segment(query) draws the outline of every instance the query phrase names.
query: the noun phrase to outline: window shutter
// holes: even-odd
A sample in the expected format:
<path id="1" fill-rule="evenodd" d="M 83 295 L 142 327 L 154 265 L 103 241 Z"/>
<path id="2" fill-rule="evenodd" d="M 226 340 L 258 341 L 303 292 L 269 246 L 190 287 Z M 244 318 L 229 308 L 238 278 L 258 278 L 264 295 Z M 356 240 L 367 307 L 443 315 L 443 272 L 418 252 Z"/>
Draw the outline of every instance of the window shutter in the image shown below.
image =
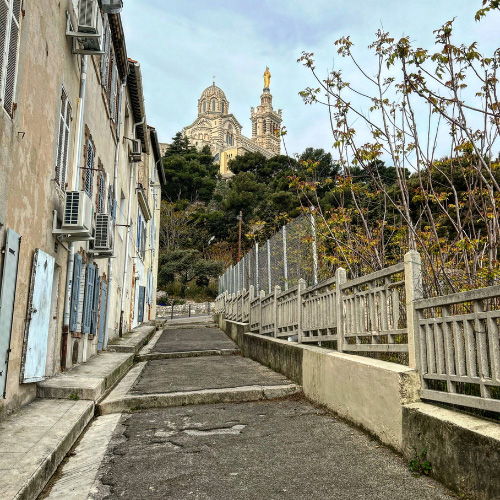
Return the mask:
<path id="1" fill-rule="evenodd" d="M 69 132 L 71 109 L 66 92 L 63 87 L 61 95 L 61 104 L 60 117 L 56 163 L 56 181 L 64 191 L 65 188 L 68 156 Z"/>
<path id="2" fill-rule="evenodd" d="M 108 89 L 109 67 L 110 56 L 111 44 L 111 33 L 110 28 L 108 23 L 106 21 L 106 26 L 104 34 L 104 53 L 101 57 L 101 84 L 104 88 Z"/>
<path id="3" fill-rule="evenodd" d="M 97 212 L 99 213 L 103 213 L 104 205 L 104 177 L 102 172 L 99 172 L 98 193 L 97 208 Z"/>
<path id="4" fill-rule="evenodd" d="M 21 4 L 21 0 L 13 0 L 12 6 L 12 10 L 10 18 L 10 33 L 7 34 L 6 41 L 8 45 L 8 49 L 6 53 L 7 58 L 6 63 L 6 68 L 4 88 L 4 108 L 12 117 L 13 109 L 14 93 L 15 89 L 17 70 L 17 61 L 19 32 L 19 27 Z"/>
<path id="5" fill-rule="evenodd" d="M 90 333 L 95 335 L 97 331 L 97 316 L 99 305 L 99 299 L 100 291 L 101 279 L 98 274 L 98 270 L 96 268 L 96 278 L 94 288 L 94 293 L 92 309 L 92 316 Z"/>
<path id="6" fill-rule="evenodd" d="M 92 181 L 93 177 L 94 159 L 95 154 L 93 148 L 92 143 L 89 138 L 87 148 L 86 168 L 85 173 L 85 183 L 84 187 L 86 192 L 91 199 L 92 197 Z"/>
<path id="7" fill-rule="evenodd" d="M 8 3 L 4 0 L 0 0 L 0 91 L 2 88 L 2 78 L 4 66 L 4 61 L 6 60 L 6 56 L 5 52 L 7 45 L 7 39 L 9 19 L 9 8 Z"/>
<path id="8" fill-rule="evenodd" d="M 116 121 L 117 93 L 118 73 L 117 66 L 115 61 L 113 61 L 112 73 L 111 78 L 110 101 L 110 114 L 112 121 Z"/>
<path id="9" fill-rule="evenodd" d="M 92 315 L 92 308 L 94 300 L 95 274 L 96 267 L 90 263 L 87 267 L 86 276 L 85 293 L 84 300 L 82 333 L 90 333 L 91 329 Z"/>
<path id="10" fill-rule="evenodd" d="M 71 303 L 70 318 L 70 331 L 75 332 L 77 328 L 78 310 L 80 287 L 81 268 L 82 262 L 82 257 L 80 254 L 76 254 L 74 258 L 74 267 L 72 289 Z"/>

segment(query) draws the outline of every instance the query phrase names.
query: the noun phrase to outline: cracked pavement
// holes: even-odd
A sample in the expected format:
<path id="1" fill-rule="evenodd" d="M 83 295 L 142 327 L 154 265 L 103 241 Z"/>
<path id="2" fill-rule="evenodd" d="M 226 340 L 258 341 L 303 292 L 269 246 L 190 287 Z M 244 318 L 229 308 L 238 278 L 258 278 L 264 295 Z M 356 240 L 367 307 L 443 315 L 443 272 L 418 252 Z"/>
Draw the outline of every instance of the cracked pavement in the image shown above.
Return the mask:
<path id="1" fill-rule="evenodd" d="M 98 417 L 93 423 L 45 493 L 44 498 L 100 499 L 243 500 L 401 499 L 455 499 L 444 487 L 426 477 L 414 477 L 403 460 L 371 437 L 311 404 L 299 393 L 285 398 L 262 401 L 203 404 L 152 409 Z M 289 382 L 282 376 L 242 356 L 212 356 L 150 361 L 129 389 L 132 394 L 147 394 L 219 388 L 230 390 L 251 384 L 271 386 Z M 152 348 L 157 352 L 165 352 L 236 347 L 221 330 L 197 327 L 164 331 Z M 82 477 L 76 486 L 71 479 L 77 463 L 88 464 L 80 473 Z M 95 455 L 96 448 L 106 451 Z"/>

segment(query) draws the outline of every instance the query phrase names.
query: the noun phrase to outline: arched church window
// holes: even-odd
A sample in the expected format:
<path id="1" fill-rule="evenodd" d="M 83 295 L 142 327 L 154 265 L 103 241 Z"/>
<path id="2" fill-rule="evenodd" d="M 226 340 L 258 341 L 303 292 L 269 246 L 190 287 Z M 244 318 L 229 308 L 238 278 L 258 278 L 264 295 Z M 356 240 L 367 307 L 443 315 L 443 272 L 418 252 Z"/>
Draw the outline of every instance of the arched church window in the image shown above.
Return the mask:
<path id="1" fill-rule="evenodd" d="M 224 102 L 222 102 L 221 107 L 221 112 L 224 113 Z"/>
<path id="2" fill-rule="evenodd" d="M 215 111 L 216 109 L 216 103 L 215 99 L 212 99 L 212 111 Z"/>
<path id="3" fill-rule="evenodd" d="M 203 101 L 203 111 L 206 112 L 206 101 Z"/>

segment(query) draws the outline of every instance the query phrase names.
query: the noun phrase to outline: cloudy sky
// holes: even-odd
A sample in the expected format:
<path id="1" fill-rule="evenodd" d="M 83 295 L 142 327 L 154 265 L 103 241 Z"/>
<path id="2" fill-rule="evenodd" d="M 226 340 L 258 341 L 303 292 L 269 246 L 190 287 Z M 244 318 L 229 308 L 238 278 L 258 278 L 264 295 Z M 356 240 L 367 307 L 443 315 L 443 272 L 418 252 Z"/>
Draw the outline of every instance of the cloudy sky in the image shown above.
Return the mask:
<path id="1" fill-rule="evenodd" d="M 266 65 L 270 67 L 274 108 L 283 108 L 283 124 L 288 128 L 287 147 L 290 154 L 299 153 L 309 146 L 331 149 L 332 141 L 327 114 L 322 106 L 305 106 L 297 92 L 314 84 L 311 74 L 297 62 L 302 51 L 315 52 L 318 72 L 326 74 L 329 69 L 343 69 L 351 82 L 357 80 L 344 60 L 335 53 L 334 41 L 345 35 L 350 35 L 360 60 L 368 64 L 373 61 L 366 47 L 373 40 L 375 31 L 381 27 L 396 38 L 409 35 L 415 45 L 431 49 L 434 39 L 433 30 L 452 17 L 456 17 L 455 28 L 456 40 L 466 44 L 478 40 L 480 50 L 492 52 L 499 45 L 498 30 L 500 15 L 495 12 L 479 23 L 474 22 L 474 15 L 482 0 L 419 0 L 411 2 L 392 0 L 377 2 L 370 0 L 255 0 L 248 2 L 229 0 L 125 0 L 122 16 L 126 34 L 128 55 L 141 63 L 145 93 L 148 123 L 156 127 L 161 141 L 168 143 L 174 134 L 196 118 L 197 101 L 204 89 L 211 84 L 213 74 L 217 85 L 225 92 L 230 104 L 230 110 L 243 126 L 243 135 L 251 136 L 250 107 L 259 105 L 263 84 L 263 75 Z"/>

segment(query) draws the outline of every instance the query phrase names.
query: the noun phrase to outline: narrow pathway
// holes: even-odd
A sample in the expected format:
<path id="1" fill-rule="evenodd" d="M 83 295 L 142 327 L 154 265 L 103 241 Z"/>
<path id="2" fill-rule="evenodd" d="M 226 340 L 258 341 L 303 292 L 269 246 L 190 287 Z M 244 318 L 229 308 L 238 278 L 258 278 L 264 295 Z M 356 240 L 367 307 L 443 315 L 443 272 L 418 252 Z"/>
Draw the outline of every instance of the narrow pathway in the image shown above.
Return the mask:
<path id="1" fill-rule="evenodd" d="M 138 354 L 139 362 L 101 405 L 101 412 L 107 414 L 97 418 L 44 494 L 42 498 L 103 499 L 243 500 L 402 499 L 449 499 L 454 497 L 437 483 L 425 477 L 417 478 L 410 473 L 406 464 L 390 450 L 366 435 L 306 401 L 298 387 L 280 375 L 240 355 L 237 346 L 221 331 L 206 320 L 169 326 Z"/>

